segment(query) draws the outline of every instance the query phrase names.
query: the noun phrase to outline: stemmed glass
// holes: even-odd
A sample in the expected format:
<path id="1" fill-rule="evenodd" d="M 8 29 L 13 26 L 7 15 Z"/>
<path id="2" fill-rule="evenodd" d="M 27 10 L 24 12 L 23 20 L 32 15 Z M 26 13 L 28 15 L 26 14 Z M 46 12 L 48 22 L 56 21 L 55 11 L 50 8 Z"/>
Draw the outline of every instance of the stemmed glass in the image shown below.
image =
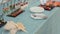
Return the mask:
<path id="1" fill-rule="evenodd" d="M 13 3 L 13 1 L 11 1 L 10 9 L 13 10 L 15 7 Z"/>
<path id="2" fill-rule="evenodd" d="M 8 5 L 9 5 L 7 1 L 6 3 L 2 3 L 2 10 L 4 14 L 8 14 L 9 10 Z M 4 0 L 1 1 L 3 2 Z"/>
<path id="3" fill-rule="evenodd" d="M 46 0 L 40 0 L 40 4 L 43 5 L 48 1 Z"/>
<path id="4" fill-rule="evenodd" d="M 0 14 L 0 28 L 4 26 L 7 22 L 4 20 L 4 16 L 5 12 L 3 12 L 3 7 L 4 9 L 3 2 L 2 0 L 2 5 L 1 3 L 0 8 L 1 6 L 0 11 L 1 9 Z M 5 5 L 5 4 L 4 3 L 4 5 Z"/>
<path id="5" fill-rule="evenodd" d="M 1 11 L 0 13 L 0 21 L 5 19 L 3 17 L 4 15 Z"/>

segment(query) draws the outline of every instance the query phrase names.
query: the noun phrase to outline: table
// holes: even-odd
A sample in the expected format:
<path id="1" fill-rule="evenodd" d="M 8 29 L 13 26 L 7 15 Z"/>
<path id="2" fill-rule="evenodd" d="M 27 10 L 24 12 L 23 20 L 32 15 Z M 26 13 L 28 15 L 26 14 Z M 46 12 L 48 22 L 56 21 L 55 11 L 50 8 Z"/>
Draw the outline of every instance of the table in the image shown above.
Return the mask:
<path id="1" fill-rule="evenodd" d="M 17 32 L 17 34 L 52 34 L 52 27 L 51 29 L 52 24 L 51 26 L 52 21 L 52 17 L 60 8 L 57 7 L 50 11 L 46 11 L 45 9 L 44 14 L 45 14 L 49 17 L 48 18 L 43 20 L 35 20 L 30 17 L 31 12 L 30 11 L 30 7 L 37 6 L 40 4 L 39 0 L 38 1 L 36 0 L 31 0 L 29 1 L 29 5 L 30 6 L 26 7 L 25 12 L 21 14 L 15 18 L 6 16 L 4 16 L 4 19 L 7 21 L 11 20 L 17 23 L 17 22 L 21 22 L 25 25 L 26 29 L 28 32 L 27 33 L 20 31 Z M 2 34 L 3 30 L 4 31 L 3 28 L 0 28 L 0 34 Z M 10 33 L 6 31 L 6 32 L 3 33 L 7 34 Z"/>

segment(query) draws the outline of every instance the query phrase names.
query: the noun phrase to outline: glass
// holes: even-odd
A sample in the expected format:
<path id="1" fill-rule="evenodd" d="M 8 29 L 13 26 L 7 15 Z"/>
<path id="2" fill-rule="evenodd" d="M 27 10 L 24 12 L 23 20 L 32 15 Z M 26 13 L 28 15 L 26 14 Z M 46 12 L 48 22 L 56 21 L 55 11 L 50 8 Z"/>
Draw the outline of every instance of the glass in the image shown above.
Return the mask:
<path id="1" fill-rule="evenodd" d="M 0 7 L 0 28 L 4 26 L 7 22 L 4 21 L 4 13 L 2 9 L 2 7 L 4 6 L 0 5 L 1 9 Z"/>
<path id="2" fill-rule="evenodd" d="M 0 13 L 0 20 L 3 20 L 3 15 L 4 15 L 1 11 Z"/>
<path id="3" fill-rule="evenodd" d="M 14 5 L 13 7 L 13 2 L 11 1 L 10 9 L 12 10 L 16 7 Z"/>
<path id="4" fill-rule="evenodd" d="M 48 1 L 46 0 L 40 0 L 40 4 L 43 5 Z"/>

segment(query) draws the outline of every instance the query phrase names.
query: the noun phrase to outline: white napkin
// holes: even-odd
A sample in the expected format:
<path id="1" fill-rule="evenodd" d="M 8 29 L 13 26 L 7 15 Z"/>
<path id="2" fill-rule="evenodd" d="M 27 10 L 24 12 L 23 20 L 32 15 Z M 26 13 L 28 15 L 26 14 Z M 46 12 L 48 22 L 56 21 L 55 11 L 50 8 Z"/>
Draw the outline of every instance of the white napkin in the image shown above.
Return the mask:
<path id="1" fill-rule="evenodd" d="M 5 30 L 9 30 L 14 29 L 16 28 L 15 24 L 16 25 L 13 21 L 8 21 L 6 25 L 4 27 Z"/>

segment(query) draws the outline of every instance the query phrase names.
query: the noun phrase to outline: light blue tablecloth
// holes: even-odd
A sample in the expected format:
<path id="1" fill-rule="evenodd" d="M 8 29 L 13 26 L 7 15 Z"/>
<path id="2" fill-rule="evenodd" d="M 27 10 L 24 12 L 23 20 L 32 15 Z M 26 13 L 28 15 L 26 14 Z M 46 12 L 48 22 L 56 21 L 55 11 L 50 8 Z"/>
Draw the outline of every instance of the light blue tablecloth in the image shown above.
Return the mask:
<path id="1" fill-rule="evenodd" d="M 45 9 L 44 14 L 45 14 L 49 17 L 48 18 L 43 20 L 35 20 L 30 17 L 30 16 L 32 13 L 30 11 L 30 7 L 37 6 L 40 4 L 39 0 L 30 0 L 29 2 L 29 6 L 24 10 L 26 11 L 15 18 L 6 16 L 4 16 L 4 19 L 7 21 L 11 20 L 15 22 L 22 22 L 25 26 L 28 33 L 22 32 L 23 31 L 18 31 L 17 34 L 35 34 L 36 31 L 38 31 L 38 29 L 42 27 L 42 26 L 51 16 L 52 15 L 56 12 L 58 8 L 54 8 L 54 9 L 50 11 L 46 11 Z M 4 31 L 3 28 L 0 28 L 0 34 Z M 6 34 L 8 34 L 8 32 L 3 32 Z"/>

